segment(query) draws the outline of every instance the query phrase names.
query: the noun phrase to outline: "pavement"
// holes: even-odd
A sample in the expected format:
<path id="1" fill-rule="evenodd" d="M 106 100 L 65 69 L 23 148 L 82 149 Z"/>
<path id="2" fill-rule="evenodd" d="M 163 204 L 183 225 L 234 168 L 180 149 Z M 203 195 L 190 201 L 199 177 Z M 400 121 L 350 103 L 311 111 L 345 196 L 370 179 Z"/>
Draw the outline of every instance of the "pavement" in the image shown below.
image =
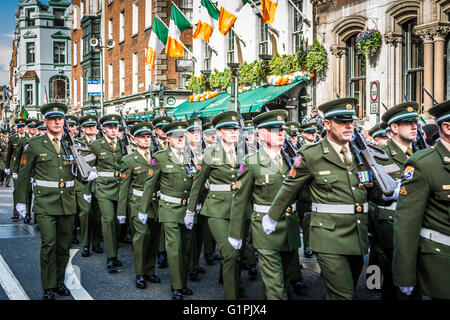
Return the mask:
<path id="1" fill-rule="evenodd" d="M 106 270 L 106 255 L 91 252 L 90 257 L 85 258 L 81 256 L 81 245 L 72 245 L 71 254 L 72 258 L 66 270 L 66 284 L 72 291 L 72 295 L 68 297 L 55 296 L 57 300 L 171 300 L 169 268 L 162 269 L 156 268 L 156 273 L 161 279 L 161 283 L 157 284 L 149 283 L 147 289 L 136 289 L 135 284 L 135 277 L 132 252 L 130 244 L 119 243 L 119 250 L 118 257 L 123 265 L 122 271 L 115 274 L 109 274 Z M 12 195 L 13 189 L 2 186 L 0 190 L 0 300 L 21 300 L 25 299 L 38 300 L 42 299 L 42 291 L 40 279 L 40 233 L 35 231 L 33 227 L 24 224 L 22 220 L 12 223 Z M 188 286 L 195 293 L 191 296 L 185 296 L 185 300 L 223 300 L 223 286 L 218 282 L 219 266 L 218 262 L 212 266 L 206 266 L 202 253 L 200 265 L 207 271 L 201 277 L 201 282 L 188 282 Z M 324 296 L 323 286 L 320 276 L 320 269 L 315 258 L 310 259 L 303 257 L 303 249 L 299 248 L 299 252 L 302 269 L 303 280 L 307 286 L 299 296 L 293 294 L 293 300 L 322 300 Z M 246 296 L 245 300 L 260 300 L 262 281 L 258 270 L 258 280 L 250 280 L 246 271 L 242 271 L 241 278 L 245 291 Z M 355 300 L 380 300 L 380 293 L 366 288 L 366 278 L 367 256 L 366 262 L 358 283 Z"/>

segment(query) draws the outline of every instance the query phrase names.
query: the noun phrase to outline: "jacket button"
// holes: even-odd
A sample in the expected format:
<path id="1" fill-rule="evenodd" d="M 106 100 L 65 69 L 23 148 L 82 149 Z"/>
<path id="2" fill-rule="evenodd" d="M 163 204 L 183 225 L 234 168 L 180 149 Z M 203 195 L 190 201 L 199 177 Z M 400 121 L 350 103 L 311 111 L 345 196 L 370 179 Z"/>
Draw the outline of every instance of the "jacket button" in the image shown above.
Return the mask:
<path id="1" fill-rule="evenodd" d="M 394 217 L 390 216 L 389 215 L 389 219 L 392 219 Z"/>
<path id="2" fill-rule="evenodd" d="M 188 181 L 184 178 L 184 180 L 183 178 L 184 182 Z"/>
<path id="3" fill-rule="evenodd" d="M 435 251 L 440 252 L 440 249 L 438 248 L 435 249 L 437 250 Z"/>
<path id="4" fill-rule="evenodd" d="M 354 192 L 355 188 L 355 187 L 351 187 L 351 188 Z"/>
<path id="5" fill-rule="evenodd" d="M 184 192 L 185 193 L 187 193 L 186 189 Z"/>
<path id="6" fill-rule="evenodd" d="M 362 222 L 359 220 L 357 220 L 357 223 L 360 224 Z"/>
<path id="7" fill-rule="evenodd" d="M 62 167 L 59 167 L 60 170 L 62 170 Z"/>
<path id="8" fill-rule="evenodd" d="M 231 175 L 231 178 L 235 178 L 235 175 Z"/>
<path id="9" fill-rule="evenodd" d="M 328 182 L 328 180 L 326 179 L 324 179 L 324 182 Z"/>
<path id="10" fill-rule="evenodd" d="M 347 172 L 349 173 L 347 174 L 352 175 L 352 172 L 350 171 Z"/>
<path id="11" fill-rule="evenodd" d="M 319 226 L 323 226 L 323 223 L 319 223 Z"/>
<path id="12" fill-rule="evenodd" d="M 212 197 L 215 198 L 215 194 L 213 194 Z"/>
<path id="13" fill-rule="evenodd" d="M 62 194 L 65 192 L 63 191 L 59 192 Z"/>

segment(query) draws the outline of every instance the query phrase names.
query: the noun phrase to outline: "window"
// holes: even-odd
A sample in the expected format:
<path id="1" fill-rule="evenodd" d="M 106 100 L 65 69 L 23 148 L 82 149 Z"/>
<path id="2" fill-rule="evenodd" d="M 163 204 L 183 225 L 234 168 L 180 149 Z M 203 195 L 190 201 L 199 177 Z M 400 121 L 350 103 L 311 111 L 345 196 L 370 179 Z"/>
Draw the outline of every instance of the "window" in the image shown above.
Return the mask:
<path id="1" fill-rule="evenodd" d="M 137 93 L 138 91 L 138 57 L 137 53 L 133 53 L 132 58 L 132 93 Z"/>
<path id="2" fill-rule="evenodd" d="M 25 106 L 28 106 L 33 105 L 33 85 L 31 84 L 26 84 L 24 85 L 25 91 Z"/>
<path id="3" fill-rule="evenodd" d="M 66 103 L 69 96 L 70 89 L 69 84 L 70 86 L 68 79 L 64 76 L 54 76 L 50 78 L 49 83 L 49 102 L 55 102 Z"/>
<path id="4" fill-rule="evenodd" d="M 35 63 L 35 43 L 33 42 L 28 42 L 30 43 L 26 43 L 26 47 L 27 57 L 26 55 L 27 60 L 27 64 Z"/>
<path id="5" fill-rule="evenodd" d="M 65 25 L 64 14 L 65 16 L 65 10 L 61 9 L 54 9 L 53 13 L 54 15 L 54 26 L 60 26 L 64 27 Z"/>
<path id="6" fill-rule="evenodd" d="M 73 29 L 75 30 L 79 28 L 79 21 L 80 21 L 78 16 L 79 12 L 79 7 L 77 6 L 73 6 Z"/>
<path id="7" fill-rule="evenodd" d="M 234 55 L 235 57 L 235 34 L 233 30 L 230 30 L 228 33 L 227 46 L 227 63 L 233 63 L 235 60 Z"/>
<path id="8" fill-rule="evenodd" d="M 145 0 L 145 28 L 147 28 L 151 27 L 152 23 L 152 1 L 154 0 Z"/>
<path id="9" fill-rule="evenodd" d="M 138 5 L 137 1 L 132 4 L 132 35 L 134 35 L 138 33 Z"/>
<path id="10" fill-rule="evenodd" d="M 187 85 L 187 79 L 193 74 L 190 72 L 179 72 L 178 75 L 178 88 L 182 89 L 186 89 Z M 184 55 L 183 59 L 190 59 L 189 52 L 188 54 L 187 50 L 184 50 Z M 192 45 L 187 45 L 188 44 L 185 45 L 188 50 L 192 52 Z"/>
<path id="11" fill-rule="evenodd" d="M 119 42 L 120 42 L 124 41 L 124 33 L 125 35 L 124 26 L 124 11 L 122 11 L 121 13 L 120 11 L 119 22 Z"/>
<path id="12" fill-rule="evenodd" d="M 124 59 L 120 59 L 119 62 L 119 94 L 120 96 L 124 93 L 125 89 L 125 70 Z"/>
<path id="13" fill-rule="evenodd" d="M 179 7 L 184 14 L 188 20 L 188 21 L 192 21 L 193 4 L 193 0 L 180 0 L 178 1 Z"/>
<path id="14" fill-rule="evenodd" d="M 415 34 L 413 29 L 417 24 L 416 20 L 413 20 L 403 25 L 403 38 L 404 42 L 403 51 L 403 91 L 410 102 L 411 101 L 417 101 L 421 105 L 424 101 L 423 91 L 420 86 L 424 84 L 423 79 L 424 74 L 423 70 L 424 66 L 424 49 L 423 42 L 420 37 Z"/>
<path id="15" fill-rule="evenodd" d="M 262 22 L 262 19 L 260 19 L 260 35 L 259 50 L 259 54 L 268 54 L 269 52 L 269 36 L 268 25 Z"/>
<path id="16" fill-rule="evenodd" d="M 212 50 L 208 43 L 204 42 L 204 69 L 207 70 L 211 70 L 211 64 Z"/>
<path id="17" fill-rule="evenodd" d="M 108 22 L 108 39 L 113 39 L 113 19 L 109 19 Z"/>
<path id="18" fill-rule="evenodd" d="M 78 88 L 77 87 L 78 83 L 77 78 L 74 78 L 73 91 L 73 102 L 74 100 L 73 105 L 76 107 L 78 104 L 78 100 L 79 102 L 77 95 Z"/>
<path id="19" fill-rule="evenodd" d="M 301 46 L 304 46 L 303 29 L 303 21 L 302 16 L 298 13 L 296 9 L 293 8 L 294 19 L 293 20 L 293 52 L 297 52 L 299 51 Z M 294 0 L 293 2 L 296 7 L 301 11 L 303 10 L 303 0 Z"/>
<path id="20" fill-rule="evenodd" d="M 77 42 L 74 42 L 73 49 L 73 65 L 76 66 L 78 62 L 77 49 Z"/>
<path id="21" fill-rule="evenodd" d="M 35 24 L 35 19 L 33 18 L 31 18 L 31 16 L 35 11 L 35 9 L 33 8 L 31 9 L 26 9 L 25 14 L 26 12 L 26 25 L 27 27 L 36 25 Z"/>
<path id="22" fill-rule="evenodd" d="M 63 42 L 54 42 L 54 63 L 65 63 L 65 43 Z"/>
<path id="23" fill-rule="evenodd" d="M 347 50 L 347 97 L 354 97 L 358 99 L 358 106 L 356 110 L 356 114 L 359 119 L 361 119 L 366 115 L 364 115 L 366 96 L 366 60 L 364 56 L 356 47 L 356 34 L 346 41 Z"/>
<path id="24" fill-rule="evenodd" d="M 113 95 L 113 65 L 112 63 L 108 65 L 108 98 L 111 99 L 112 99 Z"/>

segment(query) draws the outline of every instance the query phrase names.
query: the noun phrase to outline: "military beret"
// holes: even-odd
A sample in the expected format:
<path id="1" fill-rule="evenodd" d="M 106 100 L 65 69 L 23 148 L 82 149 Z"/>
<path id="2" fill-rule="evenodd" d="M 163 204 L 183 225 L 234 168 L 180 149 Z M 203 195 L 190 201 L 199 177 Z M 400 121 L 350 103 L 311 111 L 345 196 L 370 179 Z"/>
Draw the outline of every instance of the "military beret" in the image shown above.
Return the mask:
<path id="1" fill-rule="evenodd" d="M 386 134 L 386 130 L 382 128 L 380 124 L 378 124 L 374 126 L 369 130 L 369 135 L 373 138 L 380 136 L 387 136 Z"/>
<path id="2" fill-rule="evenodd" d="M 382 121 L 387 123 L 388 127 L 393 123 L 403 121 L 416 121 L 418 118 L 418 114 L 419 104 L 413 101 L 411 102 L 407 102 L 401 103 L 387 110 L 382 116 Z"/>
<path id="3" fill-rule="evenodd" d="M 198 130 L 202 130 L 202 121 L 199 119 L 189 119 L 187 122 L 187 126 L 186 130 L 189 131 Z"/>
<path id="4" fill-rule="evenodd" d="M 147 123 L 142 121 L 137 123 L 130 129 L 130 133 L 134 136 L 149 134 L 151 134 L 152 126 L 150 123 Z"/>
<path id="5" fill-rule="evenodd" d="M 120 126 L 119 125 L 121 120 L 121 116 L 117 114 L 111 114 L 103 116 L 100 120 L 100 122 L 103 126 L 114 125 Z"/>
<path id="6" fill-rule="evenodd" d="M 20 127 L 25 127 L 27 122 L 27 120 L 22 118 L 17 118 L 19 119 L 15 119 L 15 123 L 18 129 Z"/>
<path id="7" fill-rule="evenodd" d="M 28 118 L 26 123 L 29 128 L 34 128 L 38 126 L 38 124 L 39 120 L 34 118 L 30 118 L 29 120 Z"/>
<path id="8" fill-rule="evenodd" d="M 260 114 L 253 119 L 253 123 L 258 129 L 263 128 L 275 127 L 282 128 L 286 128 L 285 124 L 285 119 L 286 119 L 288 115 L 288 111 L 284 110 L 272 110 L 274 111 L 265 112 Z"/>
<path id="9" fill-rule="evenodd" d="M 161 128 L 170 123 L 173 121 L 172 118 L 163 116 L 164 117 L 158 117 L 153 120 L 152 123 L 155 127 L 156 128 Z"/>
<path id="10" fill-rule="evenodd" d="M 332 118 L 336 120 L 345 121 L 354 121 L 353 117 L 355 114 L 355 107 L 358 102 L 358 99 L 350 97 L 351 98 L 342 98 L 333 100 L 325 103 L 319 106 L 318 109 L 324 114 L 324 118 L 327 119 Z"/>
<path id="11" fill-rule="evenodd" d="M 44 118 L 59 117 L 64 117 L 68 110 L 68 108 L 65 104 L 59 103 L 51 103 L 45 105 L 40 108 L 40 112 L 44 115 Z"/>
<path id="12" fill-rule="evenodd" d="M 98 122 L 98 117 L 95 115 L 86 115 L 88 116 L 84 116 L 79 120 L 80 122 L 82 127 L 89 126 L 96 126 Z"/>
<path id="13" fill-rule="evenodd" d="M 433 107 L 428 110 L 429 114 L 433 116 L 436 120 L 437 124 L 440 124 L 445 121 L 450 121 L 450 100 L 448 100 L 441 103 L 434 105 Z"/>
<path id="14" fill-rule="evenodd" d="M 172 122 L 165 125 L 162 129 L 163 133 L 164 131 L 168 136 L 174 134 L 180 135 L 184 135 L 186 133 L 187 123 L 184 121 L 175 121 L 177 122 Z"/>
<path id="15" fill-rule="evenodd" d="M 313 122 L 309 122 L 311 123 L 302 124 L 300 128 L 305 132 L 309 133 L 310 132 L 316 132 L 317 130 L 317 123 Z"/>
<path id="16" fill-rule="evenodd" d="M 209 122 L 202 125 L 202 130 L 204 134 L 212 134 L 216 133 L 216 130 L 214 126 L 211 122 Z"/>
<path id="17" fill-rule="evenodd" d="M 78 125 L 79 121 L 78 117 L 77 117 L 73 115 L 67 115 L 66 118 L 68 125 Z"/>
<path id="18" fill-rule="evenodd" d="M 216 129 L 225 128 L 236 128 L 234 129 L 240 128 L 239 122 L 239 116 L 237 112 L 233 111 L 226 111 L 222 113 L 221 113 L 213 118 L 212 122 Z"/>

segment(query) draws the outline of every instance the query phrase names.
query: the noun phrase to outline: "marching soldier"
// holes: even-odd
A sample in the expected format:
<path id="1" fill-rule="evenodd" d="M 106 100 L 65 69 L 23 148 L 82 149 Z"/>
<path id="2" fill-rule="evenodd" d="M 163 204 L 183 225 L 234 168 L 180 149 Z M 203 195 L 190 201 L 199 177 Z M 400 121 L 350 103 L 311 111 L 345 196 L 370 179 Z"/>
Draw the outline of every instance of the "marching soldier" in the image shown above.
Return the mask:
<path id="1" fill-rule="evenodd" d="M 450 299 L 450 277 L 448 271 L 450 267 L 450 222 L 449 217 L 450 181 L 450 99 L 432 107 L 429 112 L 434 118 L 439 127 L 440 139 L 434 147 L 417 152 L 406 161 L 401 188 L 394 220 L 394 239 L 393 272 L 394 284 L 400 287 L 401 292 L 407 295 L 411 294 L 416 287 L 420 293 L 433 299 Z"/>
<path id="2" fill-rule="evenodd" d="M 82 257 L 89 257 L 91 248 L 92 246 L 92 251 L 100 254 L 104 252 L 101 246 L 101 214 L 98 206 L 97 201 L 93 195 L 93 182 L 85 183 L 84 184 L 76 180 L 75 183 L 75 189 L 79 214 L 80 230 L 82 242 L 82 246 L 81 253 Z M 98 117 L 94 115 L 88 115 L 81 118 L 79 121 L 81 125 L 82 137 L 78 140 L 88 147 L 96 140 L 98 120 Z M 81 154 L 84 156 L 89 157 L 90 152 L 88 151 Z"/>
<path id="3" fill-rule="evenodd" d="M 249 154 L 252 154 L 257 152 L 258 151 L 257 144 L 255 138 L 255 130 L 252 120 L 245 120 L 244 123 L 245 124 L 244 131 L 249 149 Z"/>
<path id="4" fill-rule="evenodd" d="M 222 255 L 224 294 L 225 299 L 230 300 L 237 300 L 240 280 L 239 255 L 239 251 L 235 250 L 227 240 L 228 234 L 232 195 L 236 188 L 237 175 L 239 167 L 236 152 L 236 145 L 239 135 L 239 131 L 238 114 L 233 111 L 226 111 L 213 118 L 213 124 L 221 137 L 221 142 L 214 147 L 207 148 L 203 157 L 203 162 L 198 171 L 191 192 L 186 213 L 186 218 L 195 214 L 196 208 L 202 196 L 206 181 L 209 180 L 209 191 L 206 197 L 203 208 L 200 214 L 206 216 L 208 221 L 208 225 L 216 243 L 219 247 Z"/>
<path id="5" fill-rule="evenodd" d="M 389 140 L 385 129 L 382 128 L 382 125 L 386 128 L 387 124 L 382 123 L 382 124 L 378 124 L 373 127 L 369 130 L 369 134 L 372 139 L 374 144 L 377 146 L 385 145 Z"/>
<path id="6" fill-rule="evenodd" d="M 286 131 L 291 140 L 291 142 L 296 149 L 296 150 L 300 149 L 301 145 L 300 140 L 299 142 L 300 127 L 300 123 L 296 121 L 289 121 L 291 122 L 286 122 Z"/>
<path id="7" fill-rule="evenodd" d="M 91 143 L 91 151 L 97 157 L 93 164 L 96 168 L 98 173 L 98 177 L 93 184 L 94 195 L 97 201 L 101 214 L 102 231 L 107 259 L 107 271 L 111 273 L 121 270 L 122 264 L 117 257 L 118 229 L 117 220 L 121 224 L 125 224 L 125 218 L 117 218 L 117 211 L 119 191 L 120 175 L 120 168 L 122 161 L 121 142 L 118 138 L 118 127 L 121 119 L 120 115 L 114 114 L 109 114 L 99 119 L 103 127 L 104 137 Z"/>
<path id="8" fill-rule="evenodd" d="M 154 127 L 154 131 L 156 135 L 157 150 L 161 151 L 167 149 L 169 145 L 168 141 L 168 137 L 162 129 L 166 125 L 172 122 L 172 118 L 164 116 L 158 117 L 153 120 L 152 123 Z M 161 228 L 160 237 L 160 242 L 158 256 L 158 268 L 165 268 L 168 266 L 166 249 L 165 242 L 164 228 Z"/>
<path id="9" fill-rule="evenodd" d="M 119 194 L 118 217 L 126 216 L 129 211 L 131 229 L 133 236 L 133 247 L 134 263 L 136 275 L 136 287 L 144 290 L 147 286 L 146 280 L 152 283 L 160 283 L 160 278 L 155 275 L 155 267 L 157 254 L 159 246 L 160 232 L 160 226 L 156 219 L 156 212 L 152 205 L 149 206 L 148 214 L 139 212 L 139 208 L 141 203 L 145 182 L 147 178 L 150 167 L 150 161 L 151 157 L 150 152 L 152 124 L 139 121 L 131 129 L 130 133 L 135 137 L 136 146 L 136 150 L 122 159 L 121 178 Z"/>
<path id="10" fill-rule="evenodd" d="M 417 136 L 417 131 L 418 111 L 419 105 L 415 102 L 405 102 L 392 107 L 383 114 L 382 120 L 386 125 L 390 127 L 393 136 L 386 144 L 381 146 L 390 159 L 386 161 L 380 161 L 385 167 L 387 172 L 390 173 L 391 177 L 398 181 L 402 179 L 405 164 L 410 156 L 414 153 L 412 144 L 415 140 Z M 397 290 L 393 284 L 392 273 L 393 243 L 393 236 L 394 218 L 397 205 L 396 200 L 389 206 L 377 206 L 375 213 L 374 242 L 373 247 L 377 254 L 381 270 L 383 272 L 382 295 L 382 300 L 397 300 Z"/>
<path id="11" fill-rule="evenodd" d="M 6 167 L 8 146 L 8 133 L 6 129 L 2 129 L 0 133 L 0 186 L 7 185 L 9 185 L 9 177 L 4 171 Z"/>
<path id="12" fill-rule="evenodd" d="M 281 155 L 281 151 L 285 141 L 284 130 L 285 120 L 288 114 L 286 110 L 274 110 L 259 115 L 253 119 L 253 123 L 258 127 L 258 133 L 262 138 L 262 147 L 257 153 L 246 158 L 245 163 L 241 165 L 237 184 L 240 188 L 234 193 L 233 198 L 228 241 L 236 250 L 241 247 L 244 234 L 245 217 L 249 201 L 253 204 L 251 222 L 253 242 L 258 252 L 259 262 L 263 283 L 263 297 L 272 300 L 287 300 L 289 288 L 287 278 L 287 269 L 294 253 L 300 245 L 299 220 L 296 212 L 295 205 L 288 207 L 275 233 L 267 236 L 262 229 L 261 219 L 268 211 L 273 198 L 281 186 L 284 179 L 288 174 L 290 169 L 288 165 Z"/>
<path id="13" fill-rule="evenodd" d="M 46 134 L 47 130 L 47 129 L 43 121 L 39 121 L 38 126 L 38 135 L 40 136 Z"/>
<path id="14" fill-rule="evenodd" d="M 73 115 L 67 115 L 66 118 L 70 133 L 72 137 L 73 137 L 77 136 L 79 132 L 78 127 L 79 121 L 78 117 L 77 117 Z"/>
<path id="15" fill-rule="evenodd" d="M 213 146 L 216 144 L 217 140 L 217 133 L 215 128 L 213 124 L 211 123 L 206 123 L 202 125 L 202 130 L 204 141 L 206 146 L 205 146 L 203 151 L 208 147 Z"/>
<path id="16" fill-rule="evenodd" d="M 44 122 L 48 129 L 48 134 L 34 138 L 25 146 L 18 177 L 17 183 L 25 188 L 27 192 L 19 192 L 17 196 L 17 210 L 22 217 L 26 215 L 26 206 L 30 184 L 30 179 L 34 177 L 34 207 L 33 211 L 37 213 L 37 219 L 40 228 L 41 238 L 40 264 L 41 268 L 41 280 L 44 293 L 43 300 L 51 300 L 55 299 L 54 292 L 65 297 L 71 294 L 64 283 L 66 265 L 69 259 L 69 250 L 74 219 L 76 212 L 76 201 L 74 187 L 74 177 L 72 171 L 72 155 L 65 153 L 63 134 L 64 116 L 68 109 L 66 105 L 57 103 L 52 103 L 41 107 L 41 112 L 44 116 Z M 87 180 L 95 179 L 95 172 Z"/>
<path id="17" fill-rule="evenodd" d="M 304 147 L 295 161 L 289 177 L 284 180 L 283 185 L 273 201 L 269 212 L 262 217 L 262 226 L 265 233 L 270 234 L 275 231 L 282 218 L 286 208 L 291 204 L 302 189 L 308 188 L 310 195 L 311 203 L 310 248 L 316 254 L 325 288 L 325 295 L 327 299 L 353 299 L 356 285 L 364 263 L 363 259 L 368 249 L 367 218 L 368 205 L 367 198 L 369 197 L 377 203 L 383 204 L 394 199 L 395 195 L 391 198 L 382 196 L 378 189 L 373 188 L 374 184 L 368 173 L 369 168 L 364 162 L 361 167 L 355 162 L 349 143 L 353 139 L 354 129 L 353 119 L 357 98 L 344 98 L 331 101 L 320 106 L 319 110 L 324 113 L 324 125 L 327 130 L 327 138 L 317 143 Z"/>
<path id="18" fill-rule="evenodd" d="M 140 208 L 140 214 L 145 214 L 149 211 L 148 207 L 152 204 L 151 198 L 158 189 L 159 184 L 160 198 L 157 213 L 159 222 L 163 225 L 165 237 L 165 243 L 168 260 L 171 282 L 173 293 L 172 299 L 177 300 L 183 299 L 183 295 L 192 295 L 193 291 L 186 286 L 187 280 L 187 271 L 191 247 L 192 235 L 192 229 L 194 222 L 194 215 L 187 223 L 185 219 L 185 213 L 189 195 L 194 177 L 184 156 L 183 151 L 185 144 L 186 122 L 173 122 L 161 128 L 168 137 L 170 146 L 165 150 L 160 151 L 153 155 L 147 180 L 145 185 Z"/>

